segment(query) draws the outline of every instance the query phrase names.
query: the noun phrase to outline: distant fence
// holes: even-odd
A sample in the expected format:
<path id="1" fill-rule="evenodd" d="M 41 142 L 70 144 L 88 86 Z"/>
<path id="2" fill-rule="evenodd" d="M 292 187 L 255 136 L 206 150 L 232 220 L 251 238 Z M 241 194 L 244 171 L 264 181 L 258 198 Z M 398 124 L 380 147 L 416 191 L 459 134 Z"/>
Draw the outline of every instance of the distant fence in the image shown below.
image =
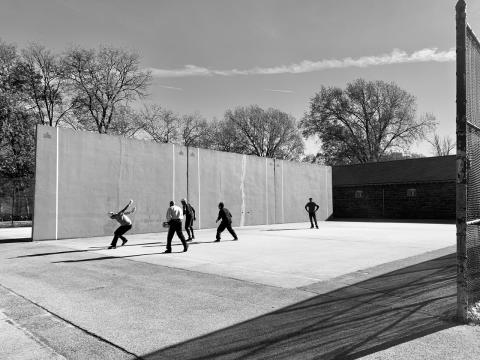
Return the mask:
<path id="1" fill-rule="evenodd" d="M 0 178 L 0 227 L 27 226 L 31 225 L 33 213 L 34 191 L 34 179 L 28 178 Z"/>

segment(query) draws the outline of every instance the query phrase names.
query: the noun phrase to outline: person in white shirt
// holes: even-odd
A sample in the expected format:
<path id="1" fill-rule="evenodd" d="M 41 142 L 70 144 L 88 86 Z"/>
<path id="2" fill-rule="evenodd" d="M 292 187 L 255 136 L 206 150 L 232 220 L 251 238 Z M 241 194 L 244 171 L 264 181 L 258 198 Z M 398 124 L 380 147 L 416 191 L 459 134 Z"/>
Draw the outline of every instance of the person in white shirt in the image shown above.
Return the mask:
<path id="1" fill-rule="evenodd" d="M 120 223 L 120 227 L 115 230 L 113 239 L 108 249 L 115 249 L 117 242 L 118 238 L 122 239 L 122 246 L 126 244 L 128 240 L 123 236 L 124 234 L 132 228 L 132 223 L 131 219 L 126 214 L 131 214 L 135 212 L 136 208 L 135 206 L 131 211 L 127 212 L 128 207 L 134 202 L 131 199 L 129 202 L 123 209 L 116 213 L 114 212 L 109 212 L 110 218 L 116 220 Z"/>
<path id="2" fill-rule="evenodd" d="M 183 209 L 175 205 L 174 201 L 170 201 L 170 206 L 167 210 L 166 219 L 169 226 L 166 249 L 163 253 L 172 253 L 171 247 L 171 243 L 175 232 L 180 239 L 184 247 L 184 253 L 189 249 L 182 231 Z"/>

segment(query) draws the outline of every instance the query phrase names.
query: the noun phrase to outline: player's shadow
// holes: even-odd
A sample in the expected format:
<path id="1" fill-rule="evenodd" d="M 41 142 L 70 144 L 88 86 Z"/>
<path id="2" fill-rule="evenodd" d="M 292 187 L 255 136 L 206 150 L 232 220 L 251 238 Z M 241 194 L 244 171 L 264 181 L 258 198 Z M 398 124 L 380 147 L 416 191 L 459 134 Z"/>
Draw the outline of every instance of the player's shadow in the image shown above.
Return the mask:
<path id="1" fill-rule="evenodd" d="M 355 359 L 407 341 L 455 326 L 454 318 L 456 306 L 456 258 L 455 253 L 395 271 L 323 294 L 250 320 L 142 356 L 143 359 L 182 359 L 186 360 L 229 359 Z M 308 291 L 320 292 L 321 284 L 315 284 L 302 288 Z"/>
<path id="2" fill-rule="evenodd" d="M 235 240 L 231 239 L 232 240 L 222 240 L 219 242 L 214 241 L 216 240 L 208 241 L 190 241 L 186 243 L 189 245 L 198 245 L 214 243 L 232 242 L 236 242 L 239 240 Z M 146 245 L 142 247 L 158 247 L 158 245 Z M 165 245 L 165 243 L 161 244 L 159 245 Z"/>

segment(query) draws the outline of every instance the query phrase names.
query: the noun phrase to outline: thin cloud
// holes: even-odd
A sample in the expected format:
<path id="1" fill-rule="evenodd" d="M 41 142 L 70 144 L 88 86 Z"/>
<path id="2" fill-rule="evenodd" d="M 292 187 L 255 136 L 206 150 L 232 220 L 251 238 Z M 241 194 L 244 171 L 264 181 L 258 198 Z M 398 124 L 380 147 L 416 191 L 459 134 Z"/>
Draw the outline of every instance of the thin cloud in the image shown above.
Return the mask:
<path id="1" fill-rule="evenodd" d="M 365 56 L 354 59 L 350 57 L 339 59 L 328 59 L 316 61 L 305 60 L 301 62 L 288 65 L 282 65 L 271 67 L 258 67 L 242 70 L 235 69 L 225 70 L 220 70 L 210 69 L 193 65 L 187 65 L 182 69 L 161 69 L 151 68 L 149 69 L 154 77 L 163 78 L 202 76 L 227 76 L 252 75 L 298 74 L 333 69 L 356 67 L 362 68 L 376 66 L 409 63 L 436 62 L 450 62 L 455 61 L 455 47 L 445 51 L 438 51 L 438 48 L 425 48 L 409 54 L 403 50 L 395 49 L 390 53 L 377 56 Z"/>
<path id="2" fill-rule="evenodd" d="M 167 89 L 182 91 L 184 89 L 182 88 L 169 86 L 163 85 L 158 85 L 159 87 Z"/>
<path id="3" fill-rule="evenodd" d="M 291 90 L 275 89 L 265 89 L 263 90 L 271 92 L 286 93 L 293 93 L 293 91 Z"/>

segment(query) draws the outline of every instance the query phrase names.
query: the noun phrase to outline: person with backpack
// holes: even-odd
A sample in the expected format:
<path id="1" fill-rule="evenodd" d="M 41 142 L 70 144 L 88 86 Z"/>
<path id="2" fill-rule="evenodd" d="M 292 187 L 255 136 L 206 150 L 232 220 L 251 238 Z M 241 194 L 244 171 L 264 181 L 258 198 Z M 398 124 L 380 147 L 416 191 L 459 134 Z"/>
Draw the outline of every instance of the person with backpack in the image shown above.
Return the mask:
<path id="1" fill-rule="evenodd" d="M 219 210 L 219 212 L 218 217 L 216 221 L 217 223 L 220 219 L 222 221 L 221 222 L 217 229 L 216 239 L 215 242 L 220 242 L 221 236 L 221 234 L 226 228 L 234 238 L 234 240 L 238 240 L 238 238 L 235 232 L 232 227 L 232 216 L 230 212 L 227 208 L 224 207 L 224 203 L 220 202 L 218 206 Z"/>

